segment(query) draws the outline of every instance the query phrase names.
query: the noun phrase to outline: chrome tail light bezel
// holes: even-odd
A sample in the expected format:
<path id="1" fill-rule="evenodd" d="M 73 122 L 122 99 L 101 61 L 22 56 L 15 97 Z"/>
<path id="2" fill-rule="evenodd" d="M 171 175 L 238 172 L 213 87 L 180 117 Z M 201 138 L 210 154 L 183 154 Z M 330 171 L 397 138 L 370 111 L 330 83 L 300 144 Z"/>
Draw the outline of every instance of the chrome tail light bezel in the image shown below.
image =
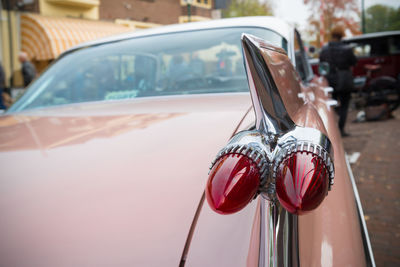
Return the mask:
<path id="1" fill-rule="evenodd" d="M 273 46 L 256 37 L 246 34 L 242 34 L 242 41 L 244 62 L 256 119 L 255 130 L 240 132 L 233 136 L 227 145 L 221 149 L 212 163 L 210 171 L 217 161 L 226 155 L 233 154 L 239 154 L 248 157 L 252 162 L 257 164 L 257 167 L 260 172 L 260 187 L 258 191 L 262 196 L 268 200 L 273 202 L 277 200 L 276 191 L 276 174 L 278 167 L 282 161 L 293 153 L 297 152 L 304 152 L 311 153 L 322 160 L 328 172 L 328 190 L 331 190 L 334 180 L 333 149 L 330 141 L 328 137 L 318 129 L 297 126 L 289 115 L 274 79 L 273 74 L 269 69 L 268 64 L 264 59 L 263 50 L 267 49 L 275 52 L 279 54 L 284 54 L 284 51 Z M 296 71 L 292 69 L 293 73 Z"/>
<path id="2" fill-rule="evenodd" d="M 274 180 L 276 179 L 276 174 L 278 167 L 283 160 L 288 157 L 293 153 L 300 152 L 304 152 L 311 153 L 316 156 L 322 159 L 322 160 L 326 166 L 329 173 L 329 191 L 331 190 L 334 183 L 335 170 L 334 169 L 334 160 L 333 162 L 334 155 L 331 142 L 328 137 L 318 130 L 316 129 L 296 126 L 294 130 L 291 131 L 279 138 L 278 145 L 274 158 L 273 163 L 272 175 Z"/>

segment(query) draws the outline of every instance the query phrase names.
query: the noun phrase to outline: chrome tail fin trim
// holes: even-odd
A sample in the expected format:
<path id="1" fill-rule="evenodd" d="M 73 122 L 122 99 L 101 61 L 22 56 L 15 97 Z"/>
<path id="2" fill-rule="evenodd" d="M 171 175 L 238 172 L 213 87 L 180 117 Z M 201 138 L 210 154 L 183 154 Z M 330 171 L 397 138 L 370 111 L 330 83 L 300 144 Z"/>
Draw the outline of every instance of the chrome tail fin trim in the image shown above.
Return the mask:
<path id="1" fill-rule="evenodd" d="M 295 124 L 290 117 L 287 111 L 279 92 L 274 80 L 263 57 L 260 47 L 268 49 L 269 45 L 257 37 L 247 34 L 243 34 L 241 38 L 244 58 L 244 63 L 248 80 L 251 96 L 256 117 L 256 129 L 266 133 L 278 134 L 289 131 L 295 127 Z M 276 50 L 271 45 L 271 49 Z"/>

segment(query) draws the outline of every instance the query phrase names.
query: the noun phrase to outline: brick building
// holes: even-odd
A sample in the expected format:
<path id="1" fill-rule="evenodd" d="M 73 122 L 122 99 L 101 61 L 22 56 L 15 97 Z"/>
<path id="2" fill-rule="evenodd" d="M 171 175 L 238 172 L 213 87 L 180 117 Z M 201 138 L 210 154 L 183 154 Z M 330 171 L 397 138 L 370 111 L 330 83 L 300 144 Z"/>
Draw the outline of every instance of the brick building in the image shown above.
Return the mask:
<path id="1" fill-rule="evenodd" d="M 198 21 L 211 19 L 220 17 L 220 12 L 215 8 L 219 6 L 220 0 L 192 0 L 189 8 L 187 4 L 188 0 L 106 0 L 102 0 L 100 7 L 100 19 L 105 20 L 113 20 L 118 19 L 148 23 L 165 24 L 181 23 L 189 21 L 189 12 L 190 14 L 190 21 Z"/>
<path id="2" fill-rule="evenodd" d="M 229 0 L 0 0 L 0 61 L 5 69 L 8 87 L 22 84 L 19 73 L 20 65 L 17 59 L 19 51 L 25 51 L 33 62 L 39 71 L 43 70 L 50 62 L 58 57 L 62 52 L 75 45 L 82 42 L 121 32 L 158 26 L 168 24 L 207 20 L 214 18 L 220 18 L 220 10 L 226 7 Z M 9 77 L 14 77 L 12 82 Z"/>

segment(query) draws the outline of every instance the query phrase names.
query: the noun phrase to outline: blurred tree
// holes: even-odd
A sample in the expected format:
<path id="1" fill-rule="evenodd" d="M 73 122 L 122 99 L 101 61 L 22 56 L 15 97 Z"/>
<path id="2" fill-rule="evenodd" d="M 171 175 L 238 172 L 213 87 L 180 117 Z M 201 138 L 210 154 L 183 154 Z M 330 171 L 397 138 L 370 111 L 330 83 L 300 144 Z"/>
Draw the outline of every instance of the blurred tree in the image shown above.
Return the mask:
<path id="1" fill-rule="evenodd" d="M 329 41 L 331 29 L 338 25 L 342 26 L 353 34 L 356 35 L 361 33 L 360 30 L 359 20 L 360 14 L 358 6 L 358 0 L 303 0 L 306 5 L 308 5 L 311 14 L 308 19 L 309 23 L 309 29 L 307 30 L 310 36 L 315 36 L 317 47 L 321 47 L 325 43 Z"/>
<path id="2" fill-rule="evenodd" d="M 400 30 L 400 7 L 396 9 L 388 6 L 378 4 L 370 7 L 366 10 L 366 31 L 367 33 L 383 31 L 394 30 Z"/>
<path id="3" fill-rule="evenodd" d="M 235 17 L 250 16 L 269 15 L 273 15 L 272 6 L 269 0 L 260 1 L 258 0 L 231 0 L 229 5 L 227 9 L 223 11 L 223 17 Z"/>

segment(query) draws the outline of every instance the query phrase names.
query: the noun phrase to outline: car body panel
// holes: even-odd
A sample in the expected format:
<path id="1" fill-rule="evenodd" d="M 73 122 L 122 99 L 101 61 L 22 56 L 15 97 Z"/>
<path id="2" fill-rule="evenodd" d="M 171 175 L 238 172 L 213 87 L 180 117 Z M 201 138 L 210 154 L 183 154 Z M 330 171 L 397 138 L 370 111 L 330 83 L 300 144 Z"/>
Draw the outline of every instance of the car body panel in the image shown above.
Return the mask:
<path id="1" fill-rule="evenodd" d="M 299 266 L 342 266 L 348 264 L 352 266 L 365 266 L 366 264 L 360 225 L 358 219 L 357 210 L 352 187 L 347 168 L 342 141 L 337 126 L 336 114 L 329 104 L 329 98 L 323 91 L 326 81 L 315 78 L 309 83 L 304 83 L 300 81 L 289 59 L 281 53 L 265 48 L 263 55 L 265 61 L 272 75 L 287 110 L 293 121 L 299 126 L 315 128 L 326 134 L 333 144 L 335 171 L 335 184 L 322 204 L 315 210 L 305 215 L 298 216 L 299 256 Z M 298 97 L 300 92 L 303 97 Z"/>
<path id="2" fill-rule="evenodd" d="M 204 187 L 210 158 L 214 156 L 214 148 L 225 143 L 251 104 L 248 94 L 223 94 L 216 96 L 169 97 L 167 107 L 160 108 L 165 99 L 142 99 L 138 101 L 126 101 L 124 110 L 120 104 L 121 115 L 88 115 L 100 105 L 104 108 L 104 104 L 91 104 L 89 110 L 77 111 L 74 116 L 60 108 L 57 115 L 45 116 L 16 114 L 0 118 L 0 138 L 2 144 L 0 151 L 0 160 L 2 168 L 0 202 L 2 214 L 0 229 L 2 238 L 0 256 L 1 266 L 142 266 L 178 265 L 189 228 Z M 208 138 L 211 131 L 214 138 Z M 152 110 L 148 114 L 145 109 Z"/>
<path id="3" fill-rule="evenodd" d="M 118 101 L 83 103 L 12 113 L 0 119 L 0 163 L 4 174 L 0 179 L 0 208 L 3 213 L 0 222 L 0 265 L 11 266 L 175 266 L 186 262 L 188 266 L 273 266 L 277 256 L 268 245 L 276 230 L 268 227 L 268 221 L 272 216 L 265 207 L 271 203 L 260 195 L 237 214 L 224 216 L 214 213 L 204 201 L 204 189 L 210 162 L 233 134 L 254 127 L 255 118 L 249 93 L 238 93 L 142 98 Z M 302 266 L 366 266 L 365 258 L 356 207 L 335 114 L 323 89 L 327 84 L 317 78 L 309 82 L 303 82 L 293 66 L 295 62 L 293 45 L 294 29 L 287 24 L 274 18 L 256 17 L 178 25 L 114 37 L 84 44 L 65 53 L 72 53 L 78 49 L 126 39 L 172 32 L 243 26 L 265 27 L 276 31 L 289 41 L 288 57 L 278 49 L 264 49 L 262 55 L 279 90 L 279 94 L 293 122 L 300 126 L 316 128 L 327 135 L 333 144 L 335 168 L 335 184 L 323 203 L 311 213 L 298 217 L 298 240 L 292 244 L 297 250 L 296 258 Z"/>
<path id="4" fill-rule="evenodd" d="M 325 81 L 315 78 L 309 83 L 302 83 L 289 59 L 285 55 L 265 48 L 263 56 L 270 70 L 286 108 L 293 121 L 299 126 L 315 128 L 326 134 L 333 144 L 335 169 L 335 184 L 322 204 L 315 210 L 305 215 L 298 217 L 298 227 L 300 255 L 300 266 L 342 266 L 348 264 L 352 266 L 366 266 L 360 226 L 351 183 L 347 169 L 342 141 L 337 126 L 336 115 L 333 108 L 329 105 L 330 98 L 324 94 L 323 89 L 326 85 Z M 303 94 L 305 102 L 299 97 L 299 93 Z"/>
<path id="5" fill-rule="evenodd" d="M 257 222 L 254 216 L 259 216 L 257 206 L 257 201 L 252 201 L 246 208 L 239 212 L 228 216 L 222 216 L 216 213 L 210 208 L 206 202 L 201 203 L 202 209 L 196 227 L 187 257 L 186 262 L 187 266 L 258 266 L 258 243 L 256 239 L 259 235 L 252 236 L 253 223 Z M 253 229 L 257 232 L 257 227 Z"/>
<path id="6" fill-rule="evenodd" d="M 335 173 L 335 185 L 321 205 L 314 211 L 298 217 L 299 255 L 299 266 L 366 266 L 366 261 L 357 210 L 352 188 L 345 160 L 345 155 L 337 125 L 337 119 L 334 110 L 330 105 L 330 97 L 326 95 L 323 89 L 326 85 L 326 80 L 315 78 L 308 84 L 302 83 L 289 59 L 283 54 L 266 48 L 263 52 L 263 57 L 269 68 L 288 112 L 296 125 L 318 129 L 326 134 L 332 142 L 334 151 Z M 243 210 L 236 214 L 223 216 L 212 212 L 206 203 L 201 203 L 202 207 L 186 262 L 191 266 L 209 266 L 216 262 L 218 266 L 244 266 L 245 255 L 247 266 L 275 266 L 267 259 L 277 255 L 262 254 L 260 240 L 273 234 L 268 227 L 262 228 L 263 221 L 259 201 L 267 201 L 258 195 L 258 198 Z M 242 127 L 254 124 L 255 119 L 253 110 L 247 114 L 242 123 Z M 240 216 L 245 213 L 250 218 L 254 218 L 252 234 L 243 235 L 243 229 L 248 230 L 250 222 Z M 305 101 L 297 95 L 301 93 L 305 97 Z M 237 241 L 238 237 L 242 238 L 242 242 Z M 246 254 L 245 248 L 249 248 Z"/>
<path id="7" fill-rule="evenodd" d="M 357 217 L 357 213 L 351 184 L 347 170 L 344 150 L 336 122 L 336 115 L 328 103 L 329 98 L 323 93 L 324 82 L 317 79 L 308 84 L 304 84 L 300 90 L 293 84 L 288 85 L 288 80 L 292 80 L 295 84 L 295 79 L 290 79 L 296 73 L 283 75 L 277 70 L 288 69 L 293 69 L 288 60 L 281 56 L 281 61 L 277 64 L 286 65 L 286 67 L 274 68 L 269 64 L 270 69 L 277 69 L 274 77 L 289 113 L 297 125 L 314 128 L 326 133 L 333 145 L 335 169 L 335 184 L 322 204 L 314 211 L 299 217 L 298 221 L 299 229 L 300 265 L 311 266 L 341 266 L 347 264 L 351 266 L 365 266 L 365 257 L 363 249 L 360 226 Z M 298 106 L 299 98 L 293 97 L 302 92 L 308 98 L 304 106 L 291 111 L 292 107 Z M 295 91 L 291 93 L 291 99 L 285 97 L 290 91 L 287 87 Z M 270 56 L 264 57 L 267 62 L 275 57 Z M 346 249 L 347 245 L 355 249 L 350 251 Z M 275 52 L 268 51 L 268 55 Z"/>
<path id="8" fill-rule="evenodd" d="M 361 232 L 355 200 L 351 183 L 347 169 L 345 158 L 345 152 L 342 143 L 341 137 L 337 127 L 337 119 L 333 109 L 326 102 L 327 98 L 320 92 L 314 104 L 316 109 L 322 120 L 327 131 L 328 136 L 333 145 L 335 169 L 335 183 L 328 195 L 319 207 L 313 212 L 299 217 L 300 262 L 308 266 L 366 266 L 366 256 L 364 252 Z M 318 91 L 323 92 L 318 87 L 314 87 L 313 89 L 317 96 Z"/>

